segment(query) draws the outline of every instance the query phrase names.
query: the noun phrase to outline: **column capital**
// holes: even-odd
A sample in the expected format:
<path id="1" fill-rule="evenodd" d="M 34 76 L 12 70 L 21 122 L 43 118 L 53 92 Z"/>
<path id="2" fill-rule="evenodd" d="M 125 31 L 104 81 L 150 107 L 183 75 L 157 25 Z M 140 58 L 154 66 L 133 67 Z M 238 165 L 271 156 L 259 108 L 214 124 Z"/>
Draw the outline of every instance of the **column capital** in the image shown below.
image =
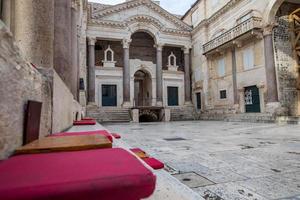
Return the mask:
<path id="1" fill-rule="evenodd" d="M 190 52 L 191 46 L 186 46 L 183 48 L 184 54 L 190 54 Z"/>
<path id="2" fill-rule="evenodd" d="M 130 44 L 132 40 L 130 39 L 126 39 L 125 37 L 122 41 L 123 47 L 124 49 L 128 49 L 130 46 Z"/>
<path id="3" fill-rule="evenodd" d="M 158 43 L 153 46 L 158 50 L 156 51 L 162 51 L 164 44 L 162 43 Z"/>
<path id="4" fill-rule="evenodd" d="M 72 9 L 73 9 L 77 11 L 80 5 L 80 1 L 78 0 L 72 0 Z"/>
<path id="5" fill-rule="evenodd" d="M 277 24 L 274 23 L 266 25 L 263 29 L 263 36 L 265 36 L 272 35 L 273 31 L 273 29 L 276 25 Z"/>
<path id="6" fill-rule="evenodd" d="M 88 37 L 88 45 L 91 46 L 95 46 L 95 44 L 97 40 L 96 38 L 92 37 Z"/>

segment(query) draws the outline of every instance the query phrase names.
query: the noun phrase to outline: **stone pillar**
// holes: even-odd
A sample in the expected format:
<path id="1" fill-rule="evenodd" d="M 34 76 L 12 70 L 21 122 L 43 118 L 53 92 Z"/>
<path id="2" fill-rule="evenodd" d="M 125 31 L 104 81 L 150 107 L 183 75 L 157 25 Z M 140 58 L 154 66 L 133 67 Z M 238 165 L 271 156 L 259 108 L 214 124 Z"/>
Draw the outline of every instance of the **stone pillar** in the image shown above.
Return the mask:
<path id="1" fill-rule="evenodd" d="M 123 59 L 124 63 L 123 72 L 123 106 L 126 107 L 130 107 L 130 71 L 129 54 L 129 49 L 131 40 L 124 39 L 122 43 L 123 43 Z"/>
<path id="2" fill-rule="evenodd" d="M 94 38 L 88 38 L 88 103 L 95 103 L 95 47 L 96 39 Z"/>
<path id="3" fill-rule="evenodd" d="M 55 10 L 54 13 L 54 68 L 60 77 L 65 83 L 68 88 L 73 92 L 72 87 L 72 80 L 74 73 L 72 66 L 72 43 L 71 45 L 72 40 L 71 17 L 72 2 L 69 0 L 60 0 L 58 1 L 54 1 Z"/>
<path id="4" fill-rule="evenodd" d="M 258 84 L 257 87 L 259 90 L 260 105 L 261 114 L 262 113 L 266 112 L 265 111 L 265 102 L 264 95 L 265 85 L 263 84 Z"/>
<path id="5" fill-rule="evenodd" d="M 40 67 L 44 67 L 48 68 L 53 67 L 53 53 L 54 31 L 54 0 L 15 0 L 15 22 L 14 26 L 15 30 L 14 35 L 17 42 L 25 58 L 30 62 Z"/>
<path id="6" fill-rule="evenodd" d="M 241 113 L 245 113 L 245 88 L 240 88 L 238 91 L 240 95 L 240 111 Z"/>
<path id="7" fill-rule="evenodd" d="M 190 48 L 186 47 L 184 49 L 184 58 L 185 64 L 184 68 L 185 74 L 184 78 L 185 82 L 184 81 L 185 87 L 185 103 L 191 104 L 191 84 L 190 67 Z"/>
<path id="8" fill-rule="evenodd" d="M 236 57 L 236 51 L 234 47 L 231 51 L 232 55 L 232 73 L 233 89 L 233 93 L 234 103 L 235 105 L 239 104 L 238 94 L 237 85 L 237 74 Z"/>
<path id="9" fill-rule="evenodd" d="M 2 15 L 1 17 L 4 23 L 5 23 L 9 30 L 10 30 L 12 17 L 11 14 L 11 2 L 12 4 L 11 0 L 3 0 L 2 9 Z"/>
<path id="10" fill-rule="evenodd" d="M 156 45 L 155 46 L 157 51 L 156 58 L 156 102 L 157 106 L 162 106 L 163 104 L 163 88 L 162 67 L 162 54 L 163 46 L 162 44 L 158 44 Z"/>
<path id="11" fill-rule="evenodd" d="M 73 0 L 72 2 L 71 21 L 71 48 L 72 52 L 70 53 L 72 54 L 71 57 L 71 75 L 72 73 L 71 80 L 71 91 L 75 99 L 78 100 L 79 82 L 79 75 L 78 50 L 78 31 L 77 27 L 78 23 L 78 6 L 79 6 L 76 1 Z"/>
<path id="12" fill-rule="evenodd" d="M 278 97 L 277 82 L 276 75 L 275 62 L 273 44 L 273 40 L 272 36 L 273 30 L 273 26 L 268 26 L 264 31 L 264 46 L 265 62 L 266 76 L 267 96 L 267 103 L 271 103 L 278 102 Z"/>

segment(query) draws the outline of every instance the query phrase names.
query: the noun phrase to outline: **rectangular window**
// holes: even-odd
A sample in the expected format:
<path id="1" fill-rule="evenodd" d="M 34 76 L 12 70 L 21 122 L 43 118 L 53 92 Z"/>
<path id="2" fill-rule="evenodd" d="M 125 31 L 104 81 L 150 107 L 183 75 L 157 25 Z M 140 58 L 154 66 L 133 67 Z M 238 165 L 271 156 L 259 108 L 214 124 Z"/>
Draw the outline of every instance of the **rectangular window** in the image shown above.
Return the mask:
<path id="1" fill-rule="evenodd" d="M 218 76 L 221 77 L 222 77 L 226 75 L 226 71 L 225 60 L 224 58 L 220 59 L 218 61 Z"/>
<path id="2" fill-rule="evenodd" d="M 244 50 L 243 53 L 243 61 L 244 69 L 246 70 L 253 69 L 254 67 L 254 55 L 253 48 L 248 48 Z"/>
<path id="3" fill-rule="evenodd" d="M 178 87 L 169 87 L 167 88 L 168 96 L 168 106 L 177 106 L 179 105 L 178 101 L 179 103 L 178 96 Z"/>
<path id="4" fill-rule="evenodd" d="M 227 97 L 227 91 L 225 90 L 221 90 L 220 93 L 220 99 L 226 99 Z"/>
<path id="5" fill-rule="evenodd" d="M 195 82 L 202 80 L 201 79 L 201 68 L 199 67 L 197 68 L 196 68 L 194 72 L 194 76 Z"/>
<path id="6" fill-rule="evenodd" d="M 196 101 L 197 105 L 197 109 L 200 110 L 201 110 L 201 93 L 199 92 L 200 93 L 196 93 L 196 97 L 197 103 Z"/>
<path id="7" fill-rule="evenodd" d="M 214 8 L 218 6 L 219 2 L 219 0 L 211 0 L 212 4 L 212 8 Z"/>

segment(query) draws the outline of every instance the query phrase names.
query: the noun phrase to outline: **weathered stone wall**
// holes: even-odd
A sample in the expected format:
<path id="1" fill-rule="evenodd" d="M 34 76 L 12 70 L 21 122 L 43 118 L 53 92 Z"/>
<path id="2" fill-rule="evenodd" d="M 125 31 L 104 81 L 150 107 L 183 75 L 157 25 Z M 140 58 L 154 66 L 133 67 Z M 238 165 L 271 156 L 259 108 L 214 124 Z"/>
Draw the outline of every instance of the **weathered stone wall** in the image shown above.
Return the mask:
<path id="1" fill-rule="evenodd" d="M 28 100 L 33 100 L 43 102 L 40 132 L 41 137 L 49 134 L 51 129 L 51 111 L 52 109 L 50 100 L 51 98 L 51 87 L 45 78 L 29 63 L 25 61 L 18 48 L 13 40 L 13 36 L 8 31 L 2 22 L 0 21 L 0 67 L 0 96 L 1 100 L 0 109 L 0 159 L 4 159 L 14 151 L 14 149 L 22 145 L 23 139 L 23 132 L 25 108 Z"/>
<path id="2" fill-rule="evenodd" d="M 279 99 L 283 107 L 287 108 L 290 115 L 297 115 L 297 107 L 298 95 L 296 87 L 297 79 L 297 75 L 296 64 L 293 53 L 291 42 L 289 27 L 289 21 L 288 16 L 291 11 L 296 9 L 296 7 L 292 5 L 288 4 L 283 4 L 277 14 L 276 18 L 278 25 L 274 29 L 274 38 L 275 60 L 278 80 L 279 94 Z"/>
<path id="3" fill-rule="evenodd" d="M 35 68 L 28 62 L 24 58 L 18 47 L 15 43 L 12 35 L 0 20 L 0 77 L 0 96 L 1 100 L 0 109 L 0 160 L 7 157 L 18 147 L 22 145 L 23 141 L 24 118 L 26 105 L 29 100 L 43 102 L 40 129 L 40 137 L 43 137 L 53 132 L 57 132 L 62 131 L 71 126 L 77 111 L 80 115 L 82 110 L 80 105 L 75 101 L 72 94 L 68 88 L 58 75 L 53 68 Z"/>

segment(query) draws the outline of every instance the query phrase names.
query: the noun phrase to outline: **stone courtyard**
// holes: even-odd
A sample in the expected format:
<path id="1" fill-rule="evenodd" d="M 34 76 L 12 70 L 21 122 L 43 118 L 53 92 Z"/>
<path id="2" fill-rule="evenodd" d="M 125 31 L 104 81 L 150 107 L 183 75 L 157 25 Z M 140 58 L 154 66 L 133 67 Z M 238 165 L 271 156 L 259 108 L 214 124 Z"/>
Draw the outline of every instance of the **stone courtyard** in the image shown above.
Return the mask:
<path id="1" fill-rule="evenodd" d="M 166 165 L 166 170 L 175 177 L 206 199 L 231 200 L 255 200 L 278 199 L 291 199 L 295 200 L 300 199 L 300 152 L 299 125 L 287 125 L 265 124 L 207 121 L 190 121 L 188 122 L 154 123 L 147 123 L 135 124 L 131 123 L 117 124 L 107 124 L 105 125 L 108 130 L 118 132 L 122 135 L 123 140 L 131 146 L 141 148 L 151 155 L 163 161 Z"/>

